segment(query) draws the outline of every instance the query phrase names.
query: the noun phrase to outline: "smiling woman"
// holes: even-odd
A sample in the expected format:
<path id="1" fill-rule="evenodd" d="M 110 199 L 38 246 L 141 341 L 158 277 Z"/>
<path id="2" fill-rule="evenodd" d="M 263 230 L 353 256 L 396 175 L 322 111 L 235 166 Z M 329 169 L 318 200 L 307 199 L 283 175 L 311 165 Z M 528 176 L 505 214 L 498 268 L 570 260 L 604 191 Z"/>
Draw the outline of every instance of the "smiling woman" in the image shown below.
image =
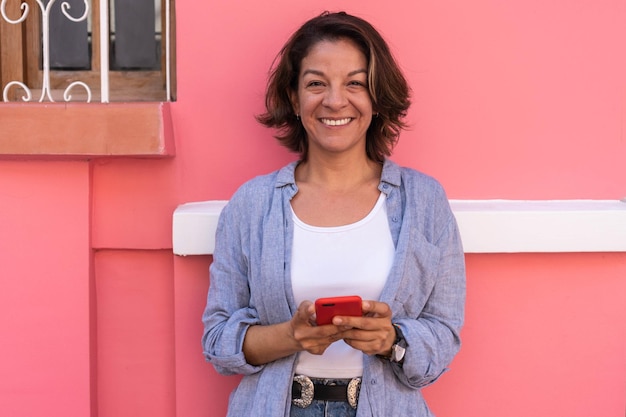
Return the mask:
<path id="1" fill-rule="evenodd" d="M 205 356 L 221 373 L 245 375 L 230 399 L 228 416 L 353 417 L 357 415 L 395 415 L 424 417 L 431 416 L 420 390 L 441 376 L 459 348 L 465 296 L 464 256 L 456 223 L 442 187 L 435 180 L 413 170 L 400 167 L 387 159 L 397 141 L 409 103 L 409 87 L 380 35 L 366 20 L 343 13 L 325 13 L 306 22 L 283 47 L 266 89 L 267 112 L 258 118 L 262 124 L 279 129 L 278 141 L 300 155 L 298 160 L 275 172 L 250 180 L 232 197 L 222 211 L 218 223 L 207 303 L 203 318 L 204 325 L 203 346 Z M 317 325 L 314 301 L 325 297 L 360 296 L 362 316 L 335 315 L 330 324 Z"/>

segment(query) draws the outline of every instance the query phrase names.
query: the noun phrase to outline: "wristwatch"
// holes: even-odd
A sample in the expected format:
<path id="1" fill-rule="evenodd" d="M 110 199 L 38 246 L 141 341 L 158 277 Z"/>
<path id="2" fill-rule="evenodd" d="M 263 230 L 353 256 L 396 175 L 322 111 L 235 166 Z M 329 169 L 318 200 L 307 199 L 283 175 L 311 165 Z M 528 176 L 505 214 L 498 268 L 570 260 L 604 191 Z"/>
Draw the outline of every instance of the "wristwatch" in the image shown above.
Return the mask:
<path id="1" fill-rule="evenodd" d="M 392 347 L 390 361 L 395 363 L 402 364 L 406 351 L 407 346 L 408 346 L 403 334 L 399 326 L 394 323 L 394 327 L 396 332 L 396 338 Z"/>
<path id="2" fill-rule="evenodd" d="M 406 351 L 408 345 L 400 328 L 398 325 L 394 324 L 394 327 L 396 335 L 394 342 L 391 348 L 391 352 L 390 356 L 384 356 L 380 355 L 378 356 L 388 360 L 393 363 L 397 363 L 402 365 Z"/>

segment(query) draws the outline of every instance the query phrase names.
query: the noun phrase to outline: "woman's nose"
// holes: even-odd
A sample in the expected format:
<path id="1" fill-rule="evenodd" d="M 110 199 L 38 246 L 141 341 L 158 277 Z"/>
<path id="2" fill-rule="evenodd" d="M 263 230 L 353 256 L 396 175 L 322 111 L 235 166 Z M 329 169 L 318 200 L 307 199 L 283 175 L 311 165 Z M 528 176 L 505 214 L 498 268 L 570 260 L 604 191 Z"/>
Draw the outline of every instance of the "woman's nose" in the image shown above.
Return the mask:
<path id="1" fill-rule="evenodd" d="M 346 105 L 348 101 L 347 98 L 346 91 L 341 88 L 334 87 L 327 90 L 322 104 L 332 109 L 337 109 L 342 107 Z"/>

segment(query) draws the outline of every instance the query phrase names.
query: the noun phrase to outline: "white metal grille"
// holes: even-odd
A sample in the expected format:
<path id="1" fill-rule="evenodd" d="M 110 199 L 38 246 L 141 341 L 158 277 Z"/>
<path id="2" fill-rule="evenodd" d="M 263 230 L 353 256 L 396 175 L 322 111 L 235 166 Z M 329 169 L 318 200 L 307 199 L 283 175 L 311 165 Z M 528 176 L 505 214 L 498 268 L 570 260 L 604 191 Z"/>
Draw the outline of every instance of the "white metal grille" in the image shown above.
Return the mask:
<path id="1" fill-rule="evenodd" d="M 109 71 L 109 49 L 110 31 L 109 26 L 110 18 L 109 1 L 100 0 L 97 13 L 99 21 L 100 92 L 100 101 L 108 104 L 110 96 Z M 45 3 L 41 0 L 35 0 L 41 12 L 42 62 L 42 84 L 39 102 L 54 101 L 51 89 L 50 32 L 50 12 L 53 7 L 59 7 L 56 0 L 49 0 Z M 164 33 L 160 40 L 165 42 L 165 56 L 164 63 L 166 96 L 168 100 L 171 96 L 171 50 L 170 41 L 171 37 L 170 10 L 170 1 L 165 1 L 165 9 L 162 15 L 165 20 Z M 65 1 L 60 4 L 61 11 L 65 18 L 73 22 L 81 22 L 87 20 L 92 12 L 91 0 L 84 0 L 84 10 L 74 11 L 69 2 Z M 21 1 L 19 0 L 0 0 L 0 13 L 3 19 L 10 24 L 18 25 L 25 21 L 29 15 L 30 8 L 27 3 L 20 3 L 21 16 L 12 18 L 5 12 L 8 1 Z M 22 81 L 9 81 L 2 90 L 2 97 L 5 102 L 9 101 L 9 91 L 13 88 L 21 88 L 24 92 L 21 100 L 28 102 L 33 101 L 33 95 L 30 88 Z M 91 88 L 84 81 L 72 81 L 63 92 L 63 100 L 67 102 L 72 100 L 71 91 L 78 86 L 86 91 L 86 102 L 91 102 L 92 96 Z M 75 16 L 82 11 L 81 16 Z"/>

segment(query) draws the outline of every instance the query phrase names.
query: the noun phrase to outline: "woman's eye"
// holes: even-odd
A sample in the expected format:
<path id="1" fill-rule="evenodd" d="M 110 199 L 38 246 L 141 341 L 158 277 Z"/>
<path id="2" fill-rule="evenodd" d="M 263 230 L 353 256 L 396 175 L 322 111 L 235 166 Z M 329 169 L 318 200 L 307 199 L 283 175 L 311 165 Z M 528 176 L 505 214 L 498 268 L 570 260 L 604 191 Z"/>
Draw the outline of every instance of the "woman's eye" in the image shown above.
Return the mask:
<path id="1" fill-rule="evenodd" d="M 307 87 L 318 87 L 323 85 L 321 81 L 309 81 L 311 82 L 307 83 Z"/>
<path id="2" fill-rule="evenodd" d="M 354 86 L 365 87 L 365 83 L 364 83 L 360 81 L 355 81 L 357 80 L 349 82 L 349 85 Z"/>

